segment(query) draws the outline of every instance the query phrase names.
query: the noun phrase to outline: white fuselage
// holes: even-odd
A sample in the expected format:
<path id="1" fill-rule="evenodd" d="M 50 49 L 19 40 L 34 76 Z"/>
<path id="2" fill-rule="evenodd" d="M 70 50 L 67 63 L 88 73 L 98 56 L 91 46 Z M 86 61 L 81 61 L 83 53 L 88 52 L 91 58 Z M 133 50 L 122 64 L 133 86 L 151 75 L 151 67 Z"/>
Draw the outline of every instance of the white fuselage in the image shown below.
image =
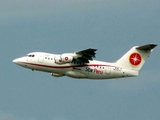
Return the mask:
<path id="1" fill-rule="evenodd" d="M 55 58 L 57 55 L 58 54 L 53 54 L 41 52 L 33 52 L 35 53 L 31 53 L 26 56 L 13 60 L 13 62 L 23 67 L 30 69 L 35 70 L 52 73 L 52 76 L 59 77 L 64 76 L 68 76 L 74 78 L 78 78 L 97 79 L 109 79 L 114 78 L 131 77 L 136 76 L 138 75 L 138 71 L 130 69 L 124 68 L 121 66 L 115 63 L 111 63 L 98 61 L 93 60 L 88 63 L 82 64 L 84 63 L 71 62 L 62 64 L 58 64 L 55 62 Z"/>

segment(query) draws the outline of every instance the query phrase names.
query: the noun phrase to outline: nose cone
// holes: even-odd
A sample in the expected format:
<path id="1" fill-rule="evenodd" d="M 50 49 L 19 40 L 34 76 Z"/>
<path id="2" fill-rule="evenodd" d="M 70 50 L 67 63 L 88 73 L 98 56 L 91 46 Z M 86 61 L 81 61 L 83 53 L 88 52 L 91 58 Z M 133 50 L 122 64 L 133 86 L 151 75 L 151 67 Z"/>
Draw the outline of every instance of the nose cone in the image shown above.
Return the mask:
<path id="1" fill-rule="evenodd" d="M 23 62 L 27 62 L 26 61 L 25 57 L 19 57 L 21 58 L 14 59 L 12 62 L 20 66 L 25 66 L 25 63 Z"/>
<path id="2" fill-rule="evenodd" d="M 18 64 L 19 60 L 18 59 L 14 59 L 12 62 L 16 64 Z"/>

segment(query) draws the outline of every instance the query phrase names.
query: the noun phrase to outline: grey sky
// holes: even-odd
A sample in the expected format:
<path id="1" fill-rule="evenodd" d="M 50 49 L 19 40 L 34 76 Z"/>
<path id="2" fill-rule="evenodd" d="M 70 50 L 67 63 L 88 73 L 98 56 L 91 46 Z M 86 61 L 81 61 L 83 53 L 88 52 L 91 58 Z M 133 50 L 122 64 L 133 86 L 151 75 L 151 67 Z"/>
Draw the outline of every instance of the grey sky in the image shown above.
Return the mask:
<path id="1" fill-rule="evenodd" d="M 12 63 L 13 59 L 20 57 L 30 52 L 39 51 L 54 53 L 72 52 L 90 47 L 98 49 L 96 56 L 96 59 L 104 61 L 115 61 L 131 48 L 132 46 L 153 43 L 160 44 L 160 10 L 159 8 L 160 4 L 159 0 L 102 0 L 76 0 L 76 2 L 72 0 L 63 0 L 59 1 L 55 0 L 0 0 L 0 45 L 1 56 L 0 79 L 0 119 L 5 120 L 84 120 L 104 120 L 108 119 L 115 120 L 156 120 L 160 118 L 160 106 L 159 102 L 160 98 L 160 73 L 159 75 L 160 61 L 159 46 L 157 46 L 142 69 L 138 77 L 114 80 L 98 81 L 93 81 L 84 79 L 78 80 L 66 77 L 58 78 L 53 78 L 50 74 L 41 72 L 36 72 L 19 67 Z"/>

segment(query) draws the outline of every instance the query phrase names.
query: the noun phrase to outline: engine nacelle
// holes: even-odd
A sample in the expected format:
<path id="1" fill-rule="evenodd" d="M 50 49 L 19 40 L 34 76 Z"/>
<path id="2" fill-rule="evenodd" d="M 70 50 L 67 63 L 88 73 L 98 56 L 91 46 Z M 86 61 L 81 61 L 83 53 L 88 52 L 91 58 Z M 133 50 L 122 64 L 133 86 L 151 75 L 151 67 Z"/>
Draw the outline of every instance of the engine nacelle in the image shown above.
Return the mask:
<path id="1" fill-rule="evenodd" d="M 64 75 L 56 73 L 51 73 L 52 76 L 56 77 L 60 77 L 64 76 Z"/>
<path id="2" fill-rule="evenodd" d="M 60 55 L 55 56 L 54 60 L 55 58 L 55 63 L 59 64 L 63 64 L 72 62 L 73 58 L 74 57 L 68 54 L 64 54 Z"/>

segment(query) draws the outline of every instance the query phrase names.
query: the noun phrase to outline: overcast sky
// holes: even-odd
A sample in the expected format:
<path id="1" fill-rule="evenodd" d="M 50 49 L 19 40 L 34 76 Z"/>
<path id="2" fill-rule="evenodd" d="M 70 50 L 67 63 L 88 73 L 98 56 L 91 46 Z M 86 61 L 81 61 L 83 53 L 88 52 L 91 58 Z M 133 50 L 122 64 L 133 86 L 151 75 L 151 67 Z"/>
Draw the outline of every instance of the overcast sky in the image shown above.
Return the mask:
<path id="1" fill-rule="evenodd" d="M 160 44 L 160 0 L 75 0 L 4 0 L 0 0 L 0 47 L 1 56 L 0 79 L 0 120 L 108 120 L 156 120 L 160 119 L 160 69 L 160 46 L 156 47 L 143 67 L 138 77 L 118 79 L 94 81 L 85 79 L 76 79 L 65 77 L 56 78 L 47 73 L 28 70 L 18 66 L 11 62 L 14 59 L 23 56 L 28 53 L 38 51 L 54 53 L 59 53 L 72 52 L 87 48 L 94 48 L 98 49 L 96 56 L 97 60 L 112 62 L 117 60 L 133 46 L 142 45 L 150 43 Z"/>

